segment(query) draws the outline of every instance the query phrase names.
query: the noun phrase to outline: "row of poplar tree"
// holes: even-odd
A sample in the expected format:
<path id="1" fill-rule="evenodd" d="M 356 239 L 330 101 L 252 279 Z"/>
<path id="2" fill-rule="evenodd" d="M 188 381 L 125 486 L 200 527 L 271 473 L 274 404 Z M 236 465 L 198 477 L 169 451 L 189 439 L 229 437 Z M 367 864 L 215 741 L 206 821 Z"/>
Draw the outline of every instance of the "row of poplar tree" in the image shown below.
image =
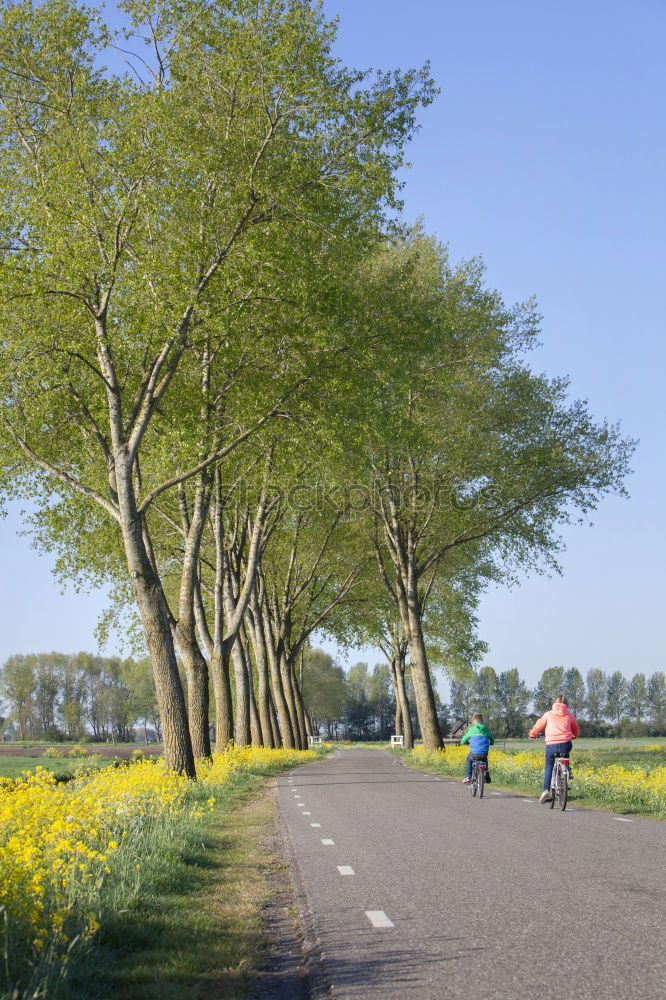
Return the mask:
<path id="1" fill-rule="evenodd" d="M 335 29 L 310 0 L 239 0 L 203 6 L 196 0 L 126 0 L 120 38 L 115 18 L 71 0 L 19 1 L 2 7 L 0 29 L 6 42 L 0 67 L 0 490 L 5 499 L 29 499 L 35 542 L 54 554 L 61 579 L 109 586 L 113 592 L 106 629 L 136 630 L 151 663 L 168 766 L 194 777 L 196 758 L 210 754 L 210 714 L 218 743 L 306 746 L 311 725 L 301 690 L 299 659 L 314 632 L 384 648 L 404 728 L 411 726 L 405 679 L 407 657 L 418 724 L 427 747 L 438 747 L 442 738 L 430 668 L 478 663 L 474 610 L 481 589 L 531 567 L 556 566 L 561 526 L 587 515 L 605 493 L 622 493 L 633 444 L 569 395 L 566 380 L 540 375 L 528 366 L 540 322 L 534 302 L 510 306 L 486 284 L 479 260 L 453 263 L 442 245 L 403 221 L 398 193 L 406 146 L 435 89 L 427 69 L 358 73 L 333 57 Z"/>

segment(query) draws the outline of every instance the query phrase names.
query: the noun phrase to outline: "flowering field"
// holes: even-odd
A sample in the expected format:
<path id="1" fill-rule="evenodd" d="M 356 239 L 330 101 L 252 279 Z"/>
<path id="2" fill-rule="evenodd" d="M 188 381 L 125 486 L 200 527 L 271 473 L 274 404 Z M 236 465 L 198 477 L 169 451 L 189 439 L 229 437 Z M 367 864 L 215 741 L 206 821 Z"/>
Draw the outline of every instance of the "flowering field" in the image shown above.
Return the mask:
<path id="1" fill-rule="evenodd" d="M 593 760 L 595 755 L 582 753 L 577 758 L 575 744 L 572 753 L 572 767 L 574 778 L 570 797 L 579 799 L 583 805 L 585 800 L 619 809 L 631 809 L 661 818 L 666 818 L 666 767 L 663 744 L 633 750 L 633 764 L 622 766 L 618 764 L 597 762 L 592 766 L 586 762 L 586 757 Z M 511 754 L 490 748 L 489 761 L 491 774 L 495 783 L 533 788 L 535 793 L 542 787 L 545 754 L 543 748 Z M 408 758 L 417 766 L 424 765 L 454 776 L 464 777 L 468 747 L 455 746 L 431 753 L 417 746 Z M 661 762 L 653 766 L 654 759 Z"/>
<path id="2" fill-rule="evenodd" d="M 143 859 L 159 850 L 173 850 L 215 805 L 215 795 L 250 775 L 265 774 L 319 757 L 316 752 L 243 748 L 232 748 L 199 765 L 199 780 L 195 783 L 166 770 L 162 762 L 138 760 L 122 767 L 83 771 L 70 782 L 57 782 L 54 775 L 40 766 L 15 780 L 0 779 L 0 998 L 55 996 L 73 956 L 86 947 L 99 929 L 102 911 L 117 911 L 131 904 L 140 892 Z"/>

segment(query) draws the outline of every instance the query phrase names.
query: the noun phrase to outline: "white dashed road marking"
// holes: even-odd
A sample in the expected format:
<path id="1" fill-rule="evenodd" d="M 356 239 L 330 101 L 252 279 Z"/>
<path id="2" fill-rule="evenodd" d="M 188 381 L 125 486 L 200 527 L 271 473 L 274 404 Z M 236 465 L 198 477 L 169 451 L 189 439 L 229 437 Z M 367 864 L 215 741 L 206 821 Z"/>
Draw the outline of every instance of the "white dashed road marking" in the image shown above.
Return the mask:
<path id="1" fill-rule="evenodd" d="M 332 839 L 324 838 L 321 841 L 324 846 L 334 846 L 334 842 Z"/>
<path id="2" fill-rule="evenodd" d="M 624 822 L 628 822 L 630 823 L 634 821 L 631 819 L 626 818 L 622 817 L 615 817 L 616 821 Z"/>
<path id="3" fill-rule="evenodd" d="M 347 876 L 354 875 L 355 873 L 352 867 L 347 865 L 337 866 L 338 871 L 340 875 Z"/>
<path id="4" fill-rule="evenodd" d="M 321 826 L 321 824 L 316 822 L 312 822 L 310 825 L 314 828 L 320 828 Z"/>
<path id="5" fill-rule="evenodd" d="M 502 794 L 496 791 L 492 791 L 491 794 L 497 796 L 501 795 Z"/>
<path id="6" fill-rule="evenodd" d="M 374 928 L 391 928 L 395 926 L 393 922 L 388 918 L 384 911 L 365 911 L 366 915 Z"/>
<path id="7" fill-rule="evenodd" d="M 524 799 L 521 799 L 522 802 L 531 803 L 536 800 L 522 798 Z"/>
<path id="8" fill-rule="evenodd" d="M 305 803 L 301 802 L 297 803 L 297 804 L 299 808 L 305 808 Z"/>
<path id="9" fill-rule="evenodd" d="M 311 814 L 311 812 L 307 811 L 302 813 L 303 816 L 310 816 Z"/>

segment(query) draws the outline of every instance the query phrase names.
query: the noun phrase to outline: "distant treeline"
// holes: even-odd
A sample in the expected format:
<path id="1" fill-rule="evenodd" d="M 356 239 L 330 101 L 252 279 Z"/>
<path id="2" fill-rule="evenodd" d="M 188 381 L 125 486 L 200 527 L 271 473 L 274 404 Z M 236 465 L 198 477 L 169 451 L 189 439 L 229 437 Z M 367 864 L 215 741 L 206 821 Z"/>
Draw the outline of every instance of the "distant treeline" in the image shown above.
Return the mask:
<path id="1" fill-rule="evenodd" d="M 0 731 L 17 739 L 76 740 L 84 739 L 128 741 L 162 736 L 150 665 L 146 660 L 106 658 L 87 653 L 65 654 L 54 652 L 46 654 L 13 655 L 0 668 L 0 696 L 5 706 L 0 717 Z M 544 671 L 535 689 L 530 689 L 515 669 L 498 673 L 488 665 L 476 671 L 459 672 L 450 681 L 451 701 L 444 704 L 435 690 L 436 709 L 441 732 L 448 733 L 452 724 L 467 720 L 479 710 L 495 734 L 501 737 L 524 737 L 536 716 L 542 714 L 560 692 L 565 695 L 572 710 L 580 722 L 583 735 L 666 736 L 666 678 L 663 672 L 639 673 L 628 679 L 619 671 L 608 674 L 596 667 L 584 675 L 576 668 L 553 667 Z M 387 739 L 391 733 L 404 731 L 400 712 L 396 712 L 396 694 L 390 664 L 380 663 L 371 668 L 362 661 L 345 671 L 323 650 L 306 648 L 299 671 L 305 705 L 313 731 L 330 738 Z M 407 665 L 405 686 L 414 736 L 420 736 L 409 669 Z"/>
<path id="2" fill-rule="evenodd" d="M 149 726 L 160 739 L 161 730 L 149 661 L 102 657 L 83 652 L 72 655 L 52 652 L 45 654 L 12 655 L 0 668 L 0 697 L 4 703 L 4 719 L 0 718 L 0 729 L 5 739 L 12 735 L 15 739 L 78 740 L 85 739 L 131 741 L 136 737 L 135 728 L 140 725 L 144 739 Z"/>
<path id="3" fill-rule="evenodd" d="M 475 711 L 480 711 L 495 734 L 501 737 L 521 737 L 526 735 L 535 717 L 549 708 L 556 695 L 564 694 L 572 711 L 581 723 L 582 735 L 666 736 L 666 678 L 663 672 L 639 673 L 628 679 L 619 671 L 608 674 L 597 668 L 588 670 L 585 676 L 576 668 L 553 667 L 544 671 L 536 687 L 531 690 L 515 669 L 497 673 L 491 666 L 486 667 L 461 673 L 450 680 L 451 699 L 448 705 L 437 699 L 437 712 L 443 734 L 458 720 L 467 721 Z M 365 663 L 357 663 L 346 673 L 327 655 L 318 649 L 306 653 L 304 676 L 304 699 L 315 727 L 328 736 L 343 736 L 355 739 L 387 738 L 390 733 L 401 731 L 389 666 L 381 663 L 371 671 Z M 419 735 L 411 683 L 408 678 L 407 689 L 414 731 Z"/>

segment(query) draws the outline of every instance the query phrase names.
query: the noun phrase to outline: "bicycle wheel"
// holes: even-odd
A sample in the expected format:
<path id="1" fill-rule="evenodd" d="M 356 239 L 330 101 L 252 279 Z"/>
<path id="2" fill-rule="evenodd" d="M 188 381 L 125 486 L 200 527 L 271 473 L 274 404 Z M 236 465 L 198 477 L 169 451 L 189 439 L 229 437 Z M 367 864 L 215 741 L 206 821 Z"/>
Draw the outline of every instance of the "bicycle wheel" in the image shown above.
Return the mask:
<path id="1" fill-rule="evenodd" d="M 478 788 L 478 770 L 474 767 L 472 773 L 471 791 L 473 797 L 476 797 Z"/>
<path id="2" fill-rule="evenodd" d="M 478 775 L 478 779 L 479 797 L 482 798 L 484 793 L 485 775 L 485 770 L 479 768 Z"/>
<path id="3" fill-rule="evenodd" d="M 559 807 L 563 812 L 566 808 L 568 793 L 568 774 L 565 768 L 560 769 L 558 795 Z"/>
<path id="4" fill-rule="evenodd" d="M 549 802 L 549 808 L 553 810 L 558 791 L 558 782 L 559 768 L 556 762 L 555 763 L 551 780 L 550 790 L 551 796 Z"/>

